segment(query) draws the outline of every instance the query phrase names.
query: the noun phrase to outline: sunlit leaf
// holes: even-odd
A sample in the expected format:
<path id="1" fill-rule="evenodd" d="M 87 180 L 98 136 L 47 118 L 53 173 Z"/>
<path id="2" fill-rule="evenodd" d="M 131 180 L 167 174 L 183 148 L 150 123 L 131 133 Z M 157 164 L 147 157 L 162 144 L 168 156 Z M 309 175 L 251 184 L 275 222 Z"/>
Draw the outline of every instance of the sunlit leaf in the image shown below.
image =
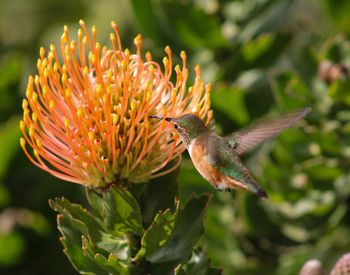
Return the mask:
<path id="1" fill-rule="evenodd" d="M 52 209 L 58 212 L 60 212 L 63 217 L 68 220 L 75 229 L 76 230 L 87 237 L 91 238 L 94 242 L 98 242 L 100 239 L 101 230 L 101 226 L 99 222 L 85 209 L 81 205 L 77 204 L 70 203 L 67 199 L 63 198 L 61 199 L 57 198 L 54 200 L 49 200 L 49 203 Z"/>
<path id="2" fill-rule="evenodd" d="M 74 267 L 75 267 L 80 274 L 93 275 L 101 275 L 105 274 L 108 275 L 109 273 L 101 269 L 95 262 L 90 259 L 83 253 L 81 232 L 73 227 L 71 223 L 68 219 L 61 215 L 58 215 L 58 227 L 62 235 L 61 241 L 64 247 L 64 251 Z"/>
<path id="3" fill-rule="evenodd" d="M 108 193 L 107 191 L 103 196 L 105 204 L 104 207 L 105 211 L 104 213 L 104 217 L 107 221 L 109 229 L 117 235 L 123 233 L 129 232 L 137 235 L 141 235 L 143 233 L 142 218 L 139 206 L 136 200 L 130 192 L 125 189 L 119 188 L 111 188 Z"/>
<path id="4" fill-rule="evenodd" d="M 177 202 L 177 207 L 176 212 L 172 212 L 169 210 L 157 214 L 152 224 L 146 231 L 141 240 L 141 248 L 136 258 L 139 258 L 144 256 L 147 258 L 151 257 L 153 254 L 157 253 L 157 250 L 166 243 L 173 232 L 175 223 L 175 219 L 177 214 L 179 210 L 179 205 Z"/>
<path id="5" fill-rule="evenodd" d="M 155 274 L 163 274 L 171 270 L 181 263 L 189 259 L 194 244 L 197 239 L 203 232 L 203 217 L 209 199 L 209 195 L 201 195 L 203 196 L 193 198 L 187 203 L 183 209 L 178 209 L 175 214 L 175 221 L 173 221 L 170 213 L 161 214 L 158 217 L 158 222 L 152 224 L 143 237 L 143 248 L 146 259 L 152 263 Z M 159 239 L 159 232 L 161 232 L 160 237 Z"/>

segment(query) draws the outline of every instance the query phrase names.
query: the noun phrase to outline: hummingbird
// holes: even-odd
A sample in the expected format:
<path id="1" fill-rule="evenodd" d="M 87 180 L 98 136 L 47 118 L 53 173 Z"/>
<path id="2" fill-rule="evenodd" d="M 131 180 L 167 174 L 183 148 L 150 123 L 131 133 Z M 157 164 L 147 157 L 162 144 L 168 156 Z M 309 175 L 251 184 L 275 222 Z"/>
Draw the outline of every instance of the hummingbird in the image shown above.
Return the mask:
<path id="1" fill-rule="evenodd" d="M 204 123 L 200 118 L 193 114 L 185 114 L 175 118 L 165 117 L 154 115 L 148 117 L 163 120 L 165 120 L 173 125 L 187 149 L 194 165 L 203 178 L 205 178 L 212 186 L 221 191 L 231 191 L 231 189 L 245 189 L 255 194 L 261 198 L 268 198 L 267 194 L 254 178 L 241 160 L 241 156 L 245 153 L 251 150 L 264 141 L 277 135 L 282 131 L 290 127 L 310 112 L 310 107 L 286 113 L 277 118 L 259 121 L 246 128 L 237 131 L 225 136 L 220 136 L 206 127 Z"/>

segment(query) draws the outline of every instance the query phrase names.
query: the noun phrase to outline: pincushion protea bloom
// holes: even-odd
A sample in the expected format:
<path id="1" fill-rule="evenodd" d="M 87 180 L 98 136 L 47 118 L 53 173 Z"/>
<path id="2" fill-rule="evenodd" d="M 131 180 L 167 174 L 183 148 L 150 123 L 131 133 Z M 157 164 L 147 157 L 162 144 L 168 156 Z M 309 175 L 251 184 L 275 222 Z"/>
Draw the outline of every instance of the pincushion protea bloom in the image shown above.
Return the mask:
<path id="1" fill-rule="evenodd" d="M 338 260 L 330 273 L 330 275 L 345 275 L 350 274 L 350 252 L 349 252 L 340 257 Z"/>
<path id="2" fill-rule="evenodd" d="M 209 123 L 212 115 L 210 108 L 210 84 L 205 85 L 200 77 L 200 67 L 196 67 L 196 77 L 193 85 L 187 89 L 188 72 L 185 53 L 181 52 L 182 66 L 175 66 L 176 80 L 174 85 L 170 80 L 173 70 L 172 54 L 169 47 L 164 48 L 167 55 L 163 60 L 164 68 L 153 60 L 150 53 L 146 53 L 144 61 L 141 55 L 141 34 L 135 38 L 136 54 L 131 54 L 128 49 L 123 50 L 117 25 L 112 21 L 114 33 L 110 33 L 111 47 L 102 47 L 96 40 L 96 27 L 89 33 L 84 22 L 80 21 L 77 41 L 70 39 L 68 27 L 64 27 L 60 45 L 61 61 L 53 44 L 46 56 L 44 48 L 40 48 L 40 57 L 37 62 L 38 74 L 29 78 L 23 106 L 24 114 L 20 125 L 24 138 L 21 139 L 21 145 L 27 156 L 35 165 L 61 179 L 89 186 L 102 187 L 115 183 L 131 182 L 136 183 L 170 172 L 179 165 L 184 147 L 170 125 L 164 121 L 148 120 L 148 115 L 159 114 L 165 117 L 176 117 L 185 113 L 194 113 Z M 173 165 L 167 165 L 174 159 Z M 33 148 L 33 154 L 28 148 Z"/>
<path id="3" fill-rule="evenodd" d="M 319 260 L 315 259 L 310 259 L 312 260 L 308 260 L 303 266 L 299 273 L 299 275 L 324 275 L 326 274 L 323 268 L 323 266 L 321 262 Z"/>

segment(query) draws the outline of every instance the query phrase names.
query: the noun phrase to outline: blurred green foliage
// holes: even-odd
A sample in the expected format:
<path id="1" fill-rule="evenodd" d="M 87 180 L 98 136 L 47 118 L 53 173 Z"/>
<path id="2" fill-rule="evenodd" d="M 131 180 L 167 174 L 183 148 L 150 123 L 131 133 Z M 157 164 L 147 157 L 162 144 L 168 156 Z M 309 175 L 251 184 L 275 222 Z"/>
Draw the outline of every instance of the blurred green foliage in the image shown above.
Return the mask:
<path id="1" fill-rule="evenodd" d="M 226 274 L 296 274 L 304 262 L 311 258 L 319 258 L 329 268 L 340 254 L 350 250 L 350 80 L 348 75 L 330 82 L 323 81 L 318 74 L 318 67 L 325 59 L 350 67 L 350 26 L 348 18 L 350 6 L 347 0 L 311 0 L 249 0 L 233 1 L 204 0 L 190 1 L 127 0 L 115 1 L 1 0 L 0 19 L 0 244 L 0 274 L 75 274 L 59 243 L 55 217 L 48 205 L 47 199 L 63 195 L 74 202 L 83 202 L 83 190 L 76 185 L 60 181 L 34 167 L 24 156 L 18 146 L 18 122 L 21 115 L 21 99 L 24 95 L 28 74 L 35 74 L 38 52 L 41 45 L 58 44 L 63 25 L 67 24 L 74 30 L 81 17 L 90 25 L 95 24 L 100 31 L 102 42 L 108 41 L 109 22 L 113 20 L 119 23 L 125 47 L 131 47 L 134 34 L 143 33 L 144 47 L 152 52 L 156 60 L 162 60 L 165 45 L 170 45 L 177 63 L 180 50 L 186 50 L 190 69 L 196 64 L 201 64 L 203 78 L 213 84 L 212 101 L 218 133 L 227 134 L 268 113 L 277 113 L 306 106 L 312 107 L 312 112 L 299 126 L 289 130 L 274 140 L 265 144 L 244 158 L 250 169 L 271 197 L 264 201 L 242 191 L 227 193 L 217 192 L 199 176 L 188 158 L 184 160 L 179 174 L 180 198 L 185 202 L 194 193 L 210 192 L 214 194 L 205 219 L 205 233 L 200 243 L 206 253 L 198 249 L 192 259 L 209 267 L 207 253 L 213 265 L 223 267 Z M 185 268 L 179 267 L 176 274 L 199 273 L 192 270 L 190 261 Z M 142 208 L 154 214 L 154 206 L 145 202 Z M 174 195 L 174 189 L 163 187 L 164 193 Z"/>

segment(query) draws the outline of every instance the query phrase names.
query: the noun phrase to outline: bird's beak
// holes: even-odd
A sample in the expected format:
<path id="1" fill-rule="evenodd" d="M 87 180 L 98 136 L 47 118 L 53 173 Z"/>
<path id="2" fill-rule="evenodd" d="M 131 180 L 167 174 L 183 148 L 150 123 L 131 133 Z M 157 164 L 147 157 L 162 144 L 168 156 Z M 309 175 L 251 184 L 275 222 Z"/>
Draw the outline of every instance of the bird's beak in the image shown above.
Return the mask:
<path id="1" fill-rule="evenodd" d="M 162 116 L 152 115 L 147 117 L 149 118 L 153 118 L 161 120 L 164 118 Z M 169 122 L 173 121 L 172 120 L 172 118 L 166 117 L 165 120 Z"/>

